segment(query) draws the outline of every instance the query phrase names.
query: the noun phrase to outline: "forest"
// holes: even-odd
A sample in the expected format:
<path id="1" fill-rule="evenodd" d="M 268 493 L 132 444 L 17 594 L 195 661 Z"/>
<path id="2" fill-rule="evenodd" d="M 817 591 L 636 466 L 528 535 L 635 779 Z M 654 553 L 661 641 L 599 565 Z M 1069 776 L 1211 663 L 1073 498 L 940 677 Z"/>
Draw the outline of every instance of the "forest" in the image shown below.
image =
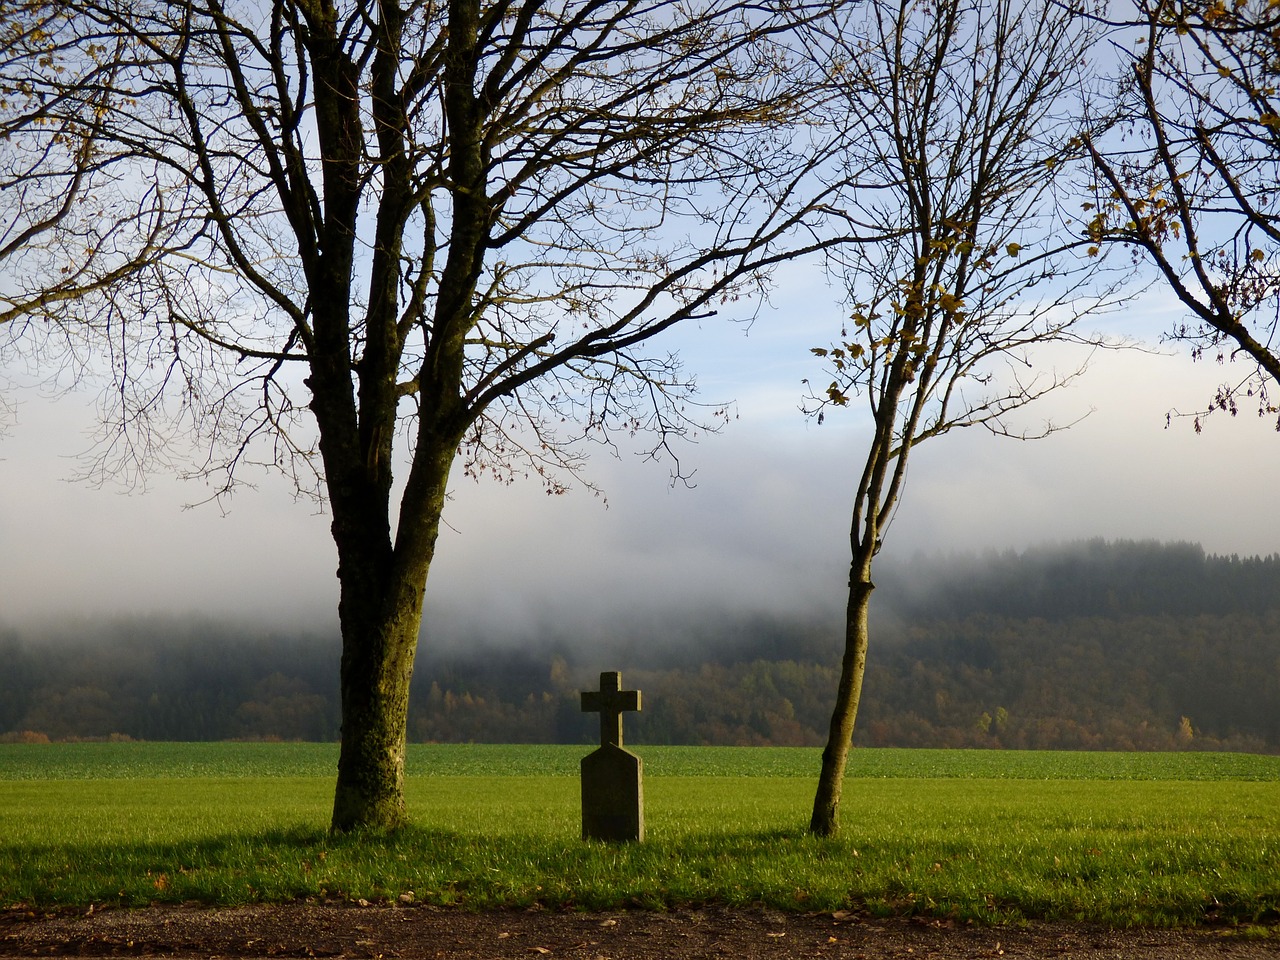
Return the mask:
<path id="1" fill-rule="evenodd" d="M 1197 544 L 1091 541 L 986 555 L 920 556 L 884 567 L 873 606 L 872 643 L 855 745 L 872 746 L 1149 750 L 1192 749 L 1280 752 L 1280 557 L 1208 556 Z M 590 742 L 596 719 L 580 712 L 579 690 L 594 688 L 597 670 L 622 669 L 627 686 L 643 690 L 645 710 L 627 721 L 628 741 L 637 744 L 822 745 L 839 671 L 840 629 L 834 621 L 719 611 L 662 625 L 663 642 L 653 641 L 654 624 L 611 623 L 587 646 L 539 636 L 434 638 L 423 644 L 413 682 L 408 735 L 413 742 Z M 339 636 L 259 630 L 207 619 L 135 618 L 0 630 L 0 740 L 17 741 L 120 739 L 163 740 L 337 740 Z"/>

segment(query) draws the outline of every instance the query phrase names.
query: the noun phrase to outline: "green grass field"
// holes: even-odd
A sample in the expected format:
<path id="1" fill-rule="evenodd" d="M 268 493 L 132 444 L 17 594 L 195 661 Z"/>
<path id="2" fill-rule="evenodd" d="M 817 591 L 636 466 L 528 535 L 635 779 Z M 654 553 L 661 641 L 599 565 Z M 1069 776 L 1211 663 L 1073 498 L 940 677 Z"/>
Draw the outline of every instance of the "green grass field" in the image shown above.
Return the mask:
<path id="1" fill-rule="evenodd" d="M 1081 919 L 1113 924 L 1273 923 L 1280 919 L 1280 757 L 1212 754 L 1137 754 L 855 750 L 842 808 L 842 837 L 818 841 L 804 834 L 818 762 L 816 749 L 636 747 L 645 762 L 647 840 L 638 846 L 583 843 L 579 835 L 577 764 L 586 747 L 418 746 L 410 748 L 408 798 L 413 826 L 394 838 L 326 835 L 336 747 L 316 744 L 124 744 L 0 745 L 0 904 L 40 906 L 197 901 L 220 904 L 314 898 L 409 900 L 478 909 L 532 904 L 593 908 L 715 903 L 769 905 L 784 909 L 926 913 L 995 922 L 1032 918 Z"/>

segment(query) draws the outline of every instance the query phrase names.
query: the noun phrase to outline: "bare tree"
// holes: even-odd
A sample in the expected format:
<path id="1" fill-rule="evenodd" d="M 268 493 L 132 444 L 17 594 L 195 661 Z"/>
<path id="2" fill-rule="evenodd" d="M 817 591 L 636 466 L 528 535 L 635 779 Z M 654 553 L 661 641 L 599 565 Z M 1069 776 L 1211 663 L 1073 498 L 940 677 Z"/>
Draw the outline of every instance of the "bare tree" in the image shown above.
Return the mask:
<path id="1" fill-rule="evenodd" d="M 1203 413 L 1223 409 L 1235 414 L 1242 397 L 1256 403 L 1259 416 L 1280 414 L 1270 386 L 1280 379 L 1280 350 L 1276 341 L 1280 319 L 1280 162 L 1280 8 L 1263 0 L 1170 2 L 1166 0 L 1140 0 L 1139 41 L 1123 51 L 1126 70 L 1118 105 L 1127 136 L 1088 140 L 1098 179 L 1088 230 L 1097 245 L 1119 242 L 1150 263 L 1192 316 L 1172 329 L 1170 339 L 1191 343 L 1194 358 L 1215 357 L 1220 364 L 1243 357 L 1248 370 L 1227 379 L 1194 420 L 1199 431 Z"/>
<path id="2" fill-rule="evenodd" d="M 7 280 L 0 288 L 0 325 L 24 318 L 57 316 L 59 304 L 99 292 L 142 268 L 162 243 L 162 220 L 156 196 L 110 197 L 97 191 L 113 181 L 122 155 L 118 145 L 104 146 L 99 136 L 104 118 L 115 107 L 108 91 L 118 49 L 108 37 L 86 49 L 88 63 L 76 52 L 68 65 L 66 43 L 70 11 L 62 5 L 32 0 L 0 0 L 0 267 Z"/>
<path id="3" fill-rule="evenodd" d="M 157 454 L 166 435 L 200 439 L 200 473 L 229 491 L 247 461 L 279 466 L 305 490 L 310 476 L 331 511 L 340 585 L 342 739 L 332 827 L 394 828 L 402 821 L 406 707 L 428 579 L 452 467 L 509 477 L 529 469 L 556 489 L 587 441 L 617 429 L 654 431 L 655 450 L 690 425 L 682 406 L 692 386 L 672 356 L 644 345 L 679 321 L 731 308 L 749 317 L 776 262 L 834 241 L 811 225 L 824 197 L 801 190 L 827 154 L 817 127 L 800 122 L 814 90 L 813 73 L 788 48 L 797 26 L 825 11 L 802 2 L 769 7 L 746 0 L 346 0 L 80 0 L 66 4 L 60 54 L 89 95 L 112 99 L 92 137 L 129 160 L 118 194 L 153 193 L 166 225 L 164 251 L 127 279 L 68 306 L 111 359 L 114 431 L 100 452 L 102 469 L 118 470 Z M 120 43 L 107 76 L 94 68 L 104 37 Z"/>
<path id="4" fill-rule="evenodd" d="M 1071 252 L 1078 242 L 1056 210 L 1082 155 L 1080 106 L 1091 36 L 1076 15 L 1052 3 L 1023 4 L 1020 0 L 868 0 L 839 34 L 824 37 L 815 47 L 835 68 L 849 128 L 850 181 L 856 183 L 845 212 L 880 242 L 840 247 L 832 263 L 847 287 L 850 317 L 836 344 L 813 351 L 828 364 L 832 381 L 810 397 L 818 419 L 860 397 L 875 427 L 855 492 L 850 534 L 851 558 L 842 668 L 809 829 L 820 836 L 837 833 L 842 784 L 856 719 L 868 649 L 872 567 L 902 496 L 910 453 L 921 443 L 960 427 L 983 426 L 993 433 L 1029 437 L 1011 426 L 1006 417 L 1068 381 L 1082 366 L 1063 374 L 1037 370 L 1035 352 L 1053 342 L 1082 342 L 1074 324 L 1103 300 L 1076 292 L 1089 259 Z"/>

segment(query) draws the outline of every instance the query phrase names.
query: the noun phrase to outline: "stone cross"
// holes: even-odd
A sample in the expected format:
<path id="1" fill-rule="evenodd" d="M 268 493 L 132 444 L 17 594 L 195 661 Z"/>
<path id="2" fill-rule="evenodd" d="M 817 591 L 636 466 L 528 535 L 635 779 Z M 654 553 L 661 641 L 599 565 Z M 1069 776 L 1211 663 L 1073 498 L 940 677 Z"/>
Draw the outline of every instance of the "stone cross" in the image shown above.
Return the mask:
<path id="1" fill-rule="evenodd" d="M 585 691 L 581 693 L 581 707 L 583 712 L 596 712 L 600 714 L 601 745 L 611 744 L 621 747 L 623 743 L 622 724 L 622 712 L 641 711 L 641 694 L 639 690 L 621 691 L 621 674 L 617 672 L 601 672 L 600 677 L 600 688 L 598 692 Z"/>
<path id="2" fill-rule="evenodd" d="M 582 838 L 614 841 L 641 841 L 644 837 L 642 759 L 622 747 L 622 712 L 641 710 L 641 692 L 621 690 L 621 673 L 604 671 L 600 676 L 600 691 L 582 691 L 581 704 L 583 712 L 599 712 L 601 728 L 601 747 L 581 760 L 582 812 Z"/>

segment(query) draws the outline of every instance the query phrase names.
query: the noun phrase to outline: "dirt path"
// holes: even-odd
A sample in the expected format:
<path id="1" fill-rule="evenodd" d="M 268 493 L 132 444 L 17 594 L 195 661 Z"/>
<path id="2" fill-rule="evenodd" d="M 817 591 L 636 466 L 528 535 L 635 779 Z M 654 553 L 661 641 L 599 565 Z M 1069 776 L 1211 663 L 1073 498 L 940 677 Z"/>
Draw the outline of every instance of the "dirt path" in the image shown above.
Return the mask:
<path id="1" fill-rule="evenodd" d="M 432 960 L 683 960 L 738 958 L 766 960 L 838 960 L 1012 958 L 1098 960 L 1248 960 L 1280 957 L 1280 928 L 1264 939 L 1211 930 L 1172 931 L 1158 930 L 1118 931 L 1067 924 L 1039 924 L 1024 928 L 978 928 L 939 921 L 885 920 L 850 914 L 791 915 L 768 911 L 713 908 L 673 912 L 564 913 L 534 910 L 476 914 L 419 907 L 288 905 L 222 909 L 167 907 L 44 916 L 18 910 L 0 914 L 0 959 L 36 956 L 102 956 L 259 958 L 289 956 L 361 958 L 398 957 Z"/>

